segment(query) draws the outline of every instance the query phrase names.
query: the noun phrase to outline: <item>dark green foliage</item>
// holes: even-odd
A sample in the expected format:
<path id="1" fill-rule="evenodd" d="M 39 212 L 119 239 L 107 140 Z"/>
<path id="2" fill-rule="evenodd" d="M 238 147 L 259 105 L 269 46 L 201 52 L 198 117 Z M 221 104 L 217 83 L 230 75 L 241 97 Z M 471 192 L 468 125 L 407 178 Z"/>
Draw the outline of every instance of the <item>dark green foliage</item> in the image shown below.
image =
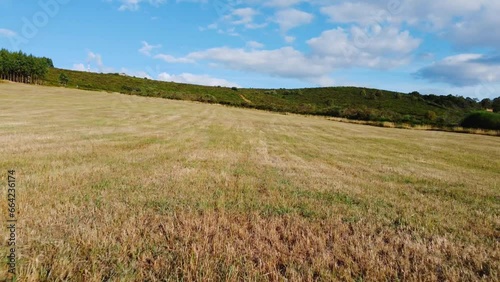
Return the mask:
<path id="1" fill-rule="evenodd" d="M 495 98 L 492 102 L 492 108 L 495 113 L 499 113 L 500 111 L 500 97 Z"/>
<path id="2" fill-rule="evenodd" d="M 54 68 L 54 65 L 52 59 L 44 57 L 41 58 L 46 61 L 47 66 L 50 68 Z"/>
<path id="3" fill-rule="evenodd" d="M 492 100 L 488 98 L 484 98 L 486 99 L 481 100 L 480 104 L 483 109 L 491 109 L 492 107 Z"/>
<path id="4" fill-rule="evenodd" d="M 20 51 L 18 52 L 11 52 L 5 49 L 0 49 L 0 78 L 16 82 L 29 83 L 39 83 L 44 79 L 48 71 L 53 65 L 52 60 L 44 57 L 40 58 L 28 55 Z"/>
<path id="5" fill-rule="evenodd" d="M 483 111 L 477 111 L 479 112 L 474 112 L 470 114 L 462 121 L 461 125 L 462 127 L 471 128 L 487 129 L 494 130 L 500 130 L 500 114 Z"/>
<path id="6" fill-rule="evenodd" d="M 375 93 L 376 92 L 369 92 L 365 97 L 370 100 L 375 100 L 377 97 Z"/>
<path id="7" fill-rule="evenodd" d="M 65 85 L 67 85 L 69 81 L 69 77 L 63 72 L 62 72 L 59 77 L 59 80 L 60 84 Z"/>

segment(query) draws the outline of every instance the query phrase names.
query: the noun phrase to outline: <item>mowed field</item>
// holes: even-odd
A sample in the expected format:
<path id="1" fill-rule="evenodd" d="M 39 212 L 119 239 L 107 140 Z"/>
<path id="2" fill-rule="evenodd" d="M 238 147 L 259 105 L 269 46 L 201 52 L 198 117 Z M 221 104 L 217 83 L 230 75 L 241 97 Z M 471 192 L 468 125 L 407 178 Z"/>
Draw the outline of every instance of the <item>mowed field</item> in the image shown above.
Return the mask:
<path id="1" fill-rule="evenodd" d="M 190 102 L 5 83 L 0 83 L 0 135 L 1 225 L 7 223 L 7 169 L 15 169 L 17 173 L 17 204 L 19 208 L 17 228 L 18 281 L 360 281 L 442 281 L 473 280 L 498 281 L 500 273 L 500 137 L 373 127 L 329 121 L 323 118 L 288 115 Z M 8 230 L 2 227 L 0 234 L 2 239 L 1 258 L 7 257 Z M 7 265 L 1 264 L 0 279 L 7 275 Z"/>

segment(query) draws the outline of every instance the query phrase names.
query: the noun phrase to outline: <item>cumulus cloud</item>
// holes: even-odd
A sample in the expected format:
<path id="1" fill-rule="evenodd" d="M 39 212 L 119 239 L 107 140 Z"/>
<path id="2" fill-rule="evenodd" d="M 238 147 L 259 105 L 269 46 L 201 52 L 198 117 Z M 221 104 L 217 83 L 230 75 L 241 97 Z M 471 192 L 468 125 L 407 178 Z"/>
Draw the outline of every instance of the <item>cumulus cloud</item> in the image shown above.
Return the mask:
<path id="1" fill-rule="evenodd" d="M 169 81 L 181 83 L 196 84 L 198 85 L 213 86 L 240 87 L 238 84 L 224 80 L 226 79 L 215 78 L 208 75 L 197 75 L 189 73 L 183 73 L 178 75 L 174 75 L 163 72 L 158 75 L 158 79 L 164 81 Z"/>
<path id="2" fill-rule="evenodd" d="M 339 28 L 326 31 L 319 36 L 306 41 L 311 50 L 308 54 L 291 47 L 285 47 L 269 50 L 220 47 L 190 53 L 183 57 L 178 58 L 168 55 L 158 55 L 154 57 L 169 62 L 190 62 L 207 61 L 229 69 L 267 74 L 273 76 L 299 79 L 324 85 L 326 81 L 330 82 L 330 75 L 335 69 L 357 66 L 362 67 L 384 69 L 393 68 L 408 63 L 412 53 L 420 44 L 420 40 L 411 37 L 407 31 L 400 31 L 394 28 L 384 28 L 380 27 L 371 33 L 371 37 L 359 43 L 356 38 L 363 31 L 358 28 L 347 30 Z"/>
<path id="3" fill-rule="evenodd" d="M 471 1 L 467 0 L 407 0 L 403 1 L 371 0 L 359 0 L 355 2 L 343 0 L 331 4 L 325 5 L 320 8 L 321 13 L 327 16 L 332 23 L 353 24 L 363 26 L 377 24 L 397 26 L 404 24 L 432 33 L 436 34 L 444 39 L 449 40 L 459 47 L 485 47 L 500 48 L 500 33 L 485 31 L 496 30 L 500 24 L 500 1 L 482 0 Z"/>
<path id="4" fill-rule="evenodd" d="M 233 17 L 237 18 L 232 21 L 233 24 L 249 24 L 253 22 L 253 18 L 258 14 L 258 12 L 252 8 L 242 8 L 233 10 L 230 16 L 228 16 L 229 18 Z"/>
<path id="5" fill-rule="evenodd" d="M 275 13 L 275 21 L 280 27 L 283 32 L 287 32 L 289 30 L 299 26 L 311 23 L 314 17 L 312 14 L 296 9 L 291 8 L 289 9 L 281 10 Z"/>
<path id="6" fill-rule="evenodd" d="M 328 16 L 330 21 L 336 23 L 356 23 L 365 24 L 373 21 L 376 15 L 374 12 L 378 9 L 381 9 L 376 6 L 369 3 L 356 2 L 354 3 L 350 2 L 346 2 L 335 5 L 325 6 L 320 9 L 321 13 L 322 13 Z"/>
<path id="7" fill-rule="evenodd" d="M 162 60 L 168 63 L 193 63 L 194 61 L 188 58 L 177 58 L 173 56 L 166 54 L 159 54 L 153 57 L 156 59 Z"/>
<path id="8" fill-rule="evenodd" d="M 260 49 L 264 47 L 264 44 L 261 43 L 256 41 L 248 41 L 246 44 L 247 47 L 253 49 Z"/>
<path id="9" fill-rule="evenodd" d="M 469 86 L 492 83 L 496 83 L 500 82 L 500 56 L 487 56 L 480 54 L 458 54 L 460 55 L 450 56 L 430 66 L 420 69 L 415 75 L 416 77 L 433 82 L 442 82 L 456 86 Z"/>
<path id="10" fill-rule="evenodd" d="M 232 25 L 239 25 L 243 26 L 248 29 L 257 29 L 262 28 L 267 26 L 267 23 L 256 23 L 255 18 L 261 13 L 254 8 L 248 7 L 243 8 L 236 8 L 232 9 L 229 13 L 221 18 L 221 21 L 228 23 Z M 214 29 L 213 27 L 217 28 L 217 23 L 214 23 L 206 27 L 205 29 Z"/>

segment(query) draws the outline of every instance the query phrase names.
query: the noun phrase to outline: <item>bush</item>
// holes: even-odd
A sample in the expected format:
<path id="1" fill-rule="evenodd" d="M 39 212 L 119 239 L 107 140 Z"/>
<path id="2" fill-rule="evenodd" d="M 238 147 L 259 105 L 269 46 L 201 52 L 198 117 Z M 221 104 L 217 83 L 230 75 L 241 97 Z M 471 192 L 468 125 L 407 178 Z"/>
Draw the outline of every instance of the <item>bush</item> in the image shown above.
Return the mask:
<path id="1" fill-rule="evenodd" d="M 500 130 L 500 114 L 481 111 L 479 112 L 474 112 L 470 114 L 462 121 L 461 126 L 467 128 L 477 128 L 481 129 Z"/>
<path id="2" fill-rule="evenodd" d="M 60 84 L 65 85 L 67 85 L 69 81 L 69 78 L 64 72 L 60 74 L 59 79 Z"/>
<path id="3" fill-rule="evenodd" d="M 205 94 L 201 96 L 196 99 L 196 100 L 200 102 L 211 103 L 216 103 L 217 101 L 216 97 L 212 95 L 208 94 Z"/>
<path id="4" fill-rule="evenodd" d="M 437 114 L 433 111 L 428 111 L 426 114 L 426 118 L 431 121 L 435 121 L 437 118 Z"/>

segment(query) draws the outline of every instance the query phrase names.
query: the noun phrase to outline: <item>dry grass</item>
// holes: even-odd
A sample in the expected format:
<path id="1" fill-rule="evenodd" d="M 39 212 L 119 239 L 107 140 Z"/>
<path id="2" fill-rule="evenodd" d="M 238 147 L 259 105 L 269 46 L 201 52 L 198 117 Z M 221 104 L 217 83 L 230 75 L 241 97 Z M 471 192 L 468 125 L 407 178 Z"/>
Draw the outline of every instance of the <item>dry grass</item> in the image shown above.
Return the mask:
<path id="1" fill-rule="evenodd" d="M 474 280 L 499 281 L 499 217 L 500 141 L 497 137 L 373 127 L 329 121 L 323 118 L 285 115 L 213 105 L 150 98 L 3 83 L 0 87 L 0 162 L 2 187 L 6 187 L 6 169 L 18 170 L 19 238 L 19 281 L 267 281 L 396 280 L 439 281 Z M 1 223 L 6 221 L 6 188 L 2 188 L 1 206 Z M 1 229 L 0 236 L 7 238 L 7 230 Z M 4 246 L 0 253 L 3 258 L 8 252 Z M 1 265 L 0 279 L 7 269 Z"/>

